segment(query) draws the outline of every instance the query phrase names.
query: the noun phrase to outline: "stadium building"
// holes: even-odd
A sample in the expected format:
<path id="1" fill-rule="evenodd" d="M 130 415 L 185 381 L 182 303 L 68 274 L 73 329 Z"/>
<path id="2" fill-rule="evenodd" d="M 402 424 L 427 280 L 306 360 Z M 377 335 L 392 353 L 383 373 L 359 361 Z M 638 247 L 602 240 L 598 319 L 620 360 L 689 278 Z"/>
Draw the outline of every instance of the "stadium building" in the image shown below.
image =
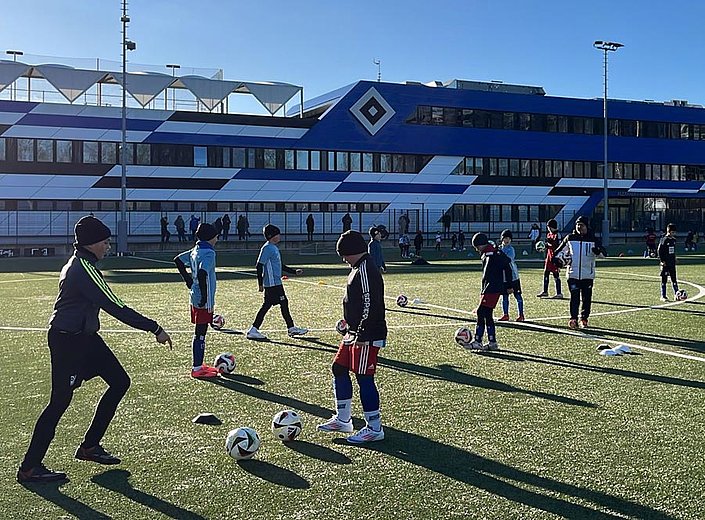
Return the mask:
<path id="1" fill-rule="evenodd" d="M 541 87 L 457 80 L 427 84 L 360 81 L 304 103 L 302 87 L 280 83 L 241 82 L 191 75 L 148 73 L 128 73 L 125 84 L 134 101 L 127 112 L 127 205 L 130 243 L 153 241 L 160 231 L 160 218 L 166 215 L 172 234 L 174 218 L 195 215 L 208 222 L 228 212 L 234 227 L 239 215 L 246 215 L 253 233 L 271 221 L 290 237 L 305 236 L 307 215 L 314 216 L 316 238 L 332 238 L 340 232 L 343 215 L 350 214 L 353 230 L 383 223 L 394 233 L 401 213 L 410 217 L 409 230 L 436 233 L 443 215 L 450 212 L 453 230 L 528 230 L 532 223 L 554 218 L 566 229 L 580 213 L 602 220 L 603 132 L 602 99 L 582 99 L 548 96 Z M 0 61 L 0 234 L 0 245 L 68 243 L 75 220 L 91 211 L 116 230 L 121 197 L 121 109 L 106 102 L 108 89 L 119 89 L 122 74 L 104 70 Z M 642 233 L 646 227 L 662 228 L 669 220 L 702 231 L 705 221 L 705 109 L 682 101 L 662 102 L 609 100 L 609 188 L 612 229 L 619 233 Z M 230 114 L 230 97 L 248 93 L 265 107 L 268 115 Z M 193 95 L 192 107 L 176 106 L 177 93 Z M 62 95 L 63 102 L 48 102 L 42 87 Z M 286 112 L 286 102 L 300 103 Z"/>

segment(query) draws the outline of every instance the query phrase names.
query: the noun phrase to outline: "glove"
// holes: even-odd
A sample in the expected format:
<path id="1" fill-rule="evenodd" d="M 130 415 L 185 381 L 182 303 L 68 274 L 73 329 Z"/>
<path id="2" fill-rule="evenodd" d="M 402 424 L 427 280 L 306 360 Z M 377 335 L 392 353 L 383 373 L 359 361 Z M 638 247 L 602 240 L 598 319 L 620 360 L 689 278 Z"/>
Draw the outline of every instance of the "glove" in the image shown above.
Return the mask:
<path id="1" fill-rule="evenodd" d="M 345 346 L 353 346 L 357 339 L 357 332 L 355 331 L 348 331 L 344 336 L 342 340 L 342 344 Z"/>

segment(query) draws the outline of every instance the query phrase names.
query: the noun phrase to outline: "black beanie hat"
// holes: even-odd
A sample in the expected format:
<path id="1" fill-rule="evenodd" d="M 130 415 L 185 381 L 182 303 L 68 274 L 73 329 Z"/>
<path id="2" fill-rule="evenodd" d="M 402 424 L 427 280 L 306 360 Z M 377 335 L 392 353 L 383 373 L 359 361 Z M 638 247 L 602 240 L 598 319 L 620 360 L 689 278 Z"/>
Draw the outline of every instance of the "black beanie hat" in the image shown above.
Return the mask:
<path id="1" fill-rule="evenodd" d="M 581 215 L 583 216 L 579 216 L 576 221 L 576 225 L 580 223 L 581 223 L 589 227 L 589 220 L 587 216 Z"/>
<path id="2" fill-rule="evenodd" d="M 511 240 L 513 237 L 513 235 L 510 229 L 504 229 L 501 233 L 500 237 L 502 238 L 509 237 Z"/>
<path id="3" fill-rule="evenodd" d="M 85 216 L 77 221 L 74 229 L 75 237 L 75 241 L 77 245 L 84 246 L 91 245 L 103 241 L 111 236 L 111 232 L 109 228 L 98 219 L 92 216 Z"/>
<path id="4" fill-rule="evenodd" d="M 487 236 L 483 233 L 476 233 L 472 238 L 471 242 L 473 247 L 477 248 L 481 246 L 486 245 L 489 243 Z"/>
<path id="5" fill-rule="evenodd" d="M 358 254 L 367 252 L 367 244 L 362 234 L 353 230 L 349 230 L 340 235 L 336 245 L 336 250 L 339 256 L 345 256 Z"/>
<path id="6" fill-rule="evenodd" d="M 218 235 L 217 231 L 213 225 L 209 223 L 200 223 L 197 228 L 196 233 L 197 239 L 204 241 L 208 241 Z"/>
<path id="7" fill-rule="evenodd" d="M 281 233 L 280 229 L 276 226 L 272 224 L 267 224 L 263 229 L 263 233 L 266 239 L 269 240 L 274 237 L 278 235 Z"/>
<path id="8" fill-rule="evenodd" d="M 556 229 L 558 228 L 558 224 L 556 219 L 550 219 L 549 221 L 548 219 L 547 225 L 549 228 Z"/>

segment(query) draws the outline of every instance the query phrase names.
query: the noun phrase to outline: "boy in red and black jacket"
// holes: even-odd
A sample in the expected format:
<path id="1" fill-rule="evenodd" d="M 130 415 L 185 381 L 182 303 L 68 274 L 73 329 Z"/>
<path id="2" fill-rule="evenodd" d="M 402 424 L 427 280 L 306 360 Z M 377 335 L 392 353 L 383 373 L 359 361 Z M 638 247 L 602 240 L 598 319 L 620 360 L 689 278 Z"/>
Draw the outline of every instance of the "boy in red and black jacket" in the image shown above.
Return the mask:
<path id="1" fill-rule="evenodd" d="M 556 295 L 552 298 L 559 299 L 563 299 L 560 276 L 560 268 L 554 261 L 555 249 L 560 245 L 561 237 L 557 230 L 558 224 L 555 219 L 551 219 L 547 222 L 546 251 L 546 256 L 543 277 L 543 291 L 536 296 L 540 298 L 548 297 L 548 291 L 549 279 L 552 274 L 554 279 L 556 288 Z"/>
<path id="2" fill-rule="evenodd" d="M 498 350 L 499 346 L 496 340 L 495 323 L 493 317 L 493 311 L 499 299 L 502 294 L 512 294 L 512 272 L 510 259 L 493 245 L 489 243 L 487 236 L 483 233 L 476 233 L 472 239 L 472 244 L 481 256 L 483 274 L 482 278 L 481 299 L 477 311 L 477 321 L 474 340 L 464 346 L 470 350 Z M 487 329 L 488 344 L 483 346 L 482 339 Z"/>

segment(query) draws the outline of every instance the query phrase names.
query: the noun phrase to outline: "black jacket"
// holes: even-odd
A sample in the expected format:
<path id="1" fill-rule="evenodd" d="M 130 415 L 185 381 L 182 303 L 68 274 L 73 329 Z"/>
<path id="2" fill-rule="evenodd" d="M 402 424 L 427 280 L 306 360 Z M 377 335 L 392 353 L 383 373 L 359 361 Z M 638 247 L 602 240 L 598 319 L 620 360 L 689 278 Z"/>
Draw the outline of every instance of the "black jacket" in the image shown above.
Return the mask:
<path id="1" fill-rule="evenodd" d="M 660 241 L 658 248 L 658 255 L 661 262 L 666 266 L 671 267 L 676 265 L 676 239 L 666 234 Z"/>
<path id="2" fill-rule="evenodd" d="M 387 327 L 385 319 L 384 284 L 382 276 L 377 266 L 368 254 L 364 254 L 352 268 L 348 278 L 343 303 L 344 318 L 352 332 L 357 332 L 357 341 L 371 341 L 387 339 Z"/>
<path id="3" fill-rule="evenodd" d="M 510 285 L 513 278 L 511 266 L 511 262 L 508 256 L 502 252 L 491 248 L 482 253 L 481 257 L 482 265 L 482 285 L 481 294 L 492 294 L 496 293 L 503 294 Z"/>
<path id="4" fill-rule="evenodd" d="M 120 321 L 134 328 L 158 334 L 162 331 L 161 327 L 154 321 L 140 314 L 124 304 L 111 290 L 96 267 L 97 259 L 93 254 L 79 246 L 62 269 L 59 282 L 59 291 L 49 323 L 51 327 L 65 332 L 77 334 L 92 334 L 100 330 L 99 313 L 101 308 Z"/>

